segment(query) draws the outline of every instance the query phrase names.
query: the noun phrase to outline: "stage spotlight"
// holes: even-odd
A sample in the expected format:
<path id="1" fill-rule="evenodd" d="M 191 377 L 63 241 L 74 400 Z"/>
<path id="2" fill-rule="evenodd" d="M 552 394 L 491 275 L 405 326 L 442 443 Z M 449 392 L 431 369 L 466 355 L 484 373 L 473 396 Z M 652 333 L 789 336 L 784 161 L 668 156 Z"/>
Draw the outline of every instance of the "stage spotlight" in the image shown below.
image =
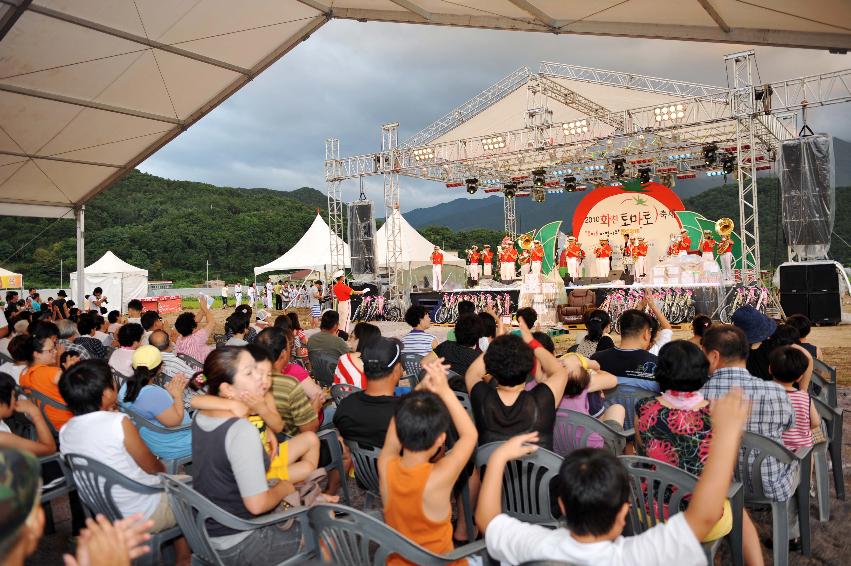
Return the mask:
<path id="1" fill-rule="evenodd" d="M 575 192 L 577 189 L 576 180 L 576 176 L 568 176 L 563 179 L 565 190 L 568 192 Z"/>
<path id="2" fill-rule="evenodd" d="M 676 185 L 676 180 L 675 176 L 671 173 L 667 173 L 660 176 L 660 184 L 668 188 L 673 189 Z"/>
<path id="3" fill-rule="evenodd" d="M 537 203 L 543 203 L 546 198 L 546 190 L 543 188 L 533 187 L 531 191 L 531 196 L 533 201 Z"/>
<path id="4" fill-rule="evenodd" d="M 736 160 L 735 156 L 731 155 L 725 155 L 721 161 L 723 173 L 726 175 L 732 174 L 735 170 Z"/>
<path id="5" fill-rule="evenodd" d="M 702 149 L 702 153 L 704 161 L 704 165 L 708 167 L 715 165 L 717 158 L 717 152 L 718 148 L 716 144 L 711 144 L 703 147 Z"/>
<path id="6" fill-rule="evenodd" d="M 638 177 L 641 183 L 644 184 L 649 183 L 651 179 L 651 169 L 646 167 L 638 168 Z"/>
<path id="7" fill-rule="evenodd" d="M 434 149 L 427 147 L 422 148 L 418 148 L 413 150 L 412 154 L 416 161 L 430 160 L 434 158 Z"/>
<path id="8" fill-rule="evenodd" d="M 542 168 L 539 168 L 532 171 L 532 183 L 534 187 L 541 188 L 545 186 L 546 182 L 546 170 Z"/>
<path id="9" fill-rule="evenodd" d="M 465 180 L 466 187 L 468 194 L 472 195 L 476 193 L 478 188 L 478 184 L 479 182 L 477 178 L 471 178 Z"/>
<path id="10" fill-rule="evenodd" d="M 504 194 L 505 198 L 515 198 L 517 190 L 517 185 L 512 183 L 504 184 Z"/>
<path id="11" fill-rule="evenodd" d="M 625 173 L 625 158 L 617 158 L 612 160 L 613 175 L 617 178 L 622 178 Z"/>

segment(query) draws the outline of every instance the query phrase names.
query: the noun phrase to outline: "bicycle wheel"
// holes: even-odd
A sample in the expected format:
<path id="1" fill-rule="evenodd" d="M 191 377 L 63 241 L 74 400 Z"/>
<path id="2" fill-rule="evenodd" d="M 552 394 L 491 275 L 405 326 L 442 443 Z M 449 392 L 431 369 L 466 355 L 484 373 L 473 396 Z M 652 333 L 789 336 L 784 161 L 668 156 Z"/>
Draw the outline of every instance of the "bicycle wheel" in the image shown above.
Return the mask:
<path id="1" fill-rule="evenodd" d="M 385 309 L 384 319 L 388 321 L 392 321 L 397 322 L 402 320 L 402 316 L 401 309 L 396 306 L 390 306 Z"/>

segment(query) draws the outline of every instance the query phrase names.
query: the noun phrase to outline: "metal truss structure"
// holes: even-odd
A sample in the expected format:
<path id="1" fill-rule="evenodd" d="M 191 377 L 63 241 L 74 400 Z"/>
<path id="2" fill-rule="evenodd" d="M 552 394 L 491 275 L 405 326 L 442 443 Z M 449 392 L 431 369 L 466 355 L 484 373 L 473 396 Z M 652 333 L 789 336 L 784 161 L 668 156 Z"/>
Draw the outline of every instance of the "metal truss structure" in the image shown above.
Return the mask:
<path id="1" fill-rule="evenodd" d="M 347 157 L 326 153 L 325 173 L 329 189 L 329 213 L 332 189 L 337 191 L 342 180 L 382 174 L 385 179 L 385 206 L 388 220 L 399 203 L 398 177 L 402 175 L 445 183 L 449 187 L 464 186 L 467 179 L 473 179 L 488 192 L 504 192 L 506 183 L 518 187 L 504 198 L 505 231 L 514 238 L 517 231 L 514 197 L 529 196 L 532 170 L 545 169 L 545 189 L 556 192 L 568 186 L 565 176 L 581 188 L 635 177 L 639 168 L 648 168 L 651 174 L 690 179 L 699 172 L 721 173 L 722 162 L 733 162 L 739 187 L 740 218 L 738 227 L 745 251 L 744 275 L 749 279 L 760 277 L 757 171 L 772 168 L 780 142 L 797 136 L 783 115 L 803 108 L 851 101 L 851 69 L 764 84 L 758 81 L 753 50 L 725 56 L 730 88 L 547 62 L 541 63 L 537 74 L 521 68 L 411 137 L 402 146 L 392 143 L 385 126 L 381 152 Z M 527 89 L 526 123 L 522 128 L 459 139 L 443 139 L 447 133 L 524 85 Z M 657 94 L 667 102 L 623 110 L 611 110 L 563 85 L 559 78 Z M 582 119 L 554 124 L 551 104 L 560 104 L 581 113 Z M 612 168 L 614 159 L 623 159 L 627 171 L 618 178 Z M 389 264 L 398 245 L 391 233 L 388 239 Z M 705 159 L 706 148 L 715 149 L 717 159 Z M 401 298 L 401 290 L 397 290 L 391 280 L 392 298 Z"/>

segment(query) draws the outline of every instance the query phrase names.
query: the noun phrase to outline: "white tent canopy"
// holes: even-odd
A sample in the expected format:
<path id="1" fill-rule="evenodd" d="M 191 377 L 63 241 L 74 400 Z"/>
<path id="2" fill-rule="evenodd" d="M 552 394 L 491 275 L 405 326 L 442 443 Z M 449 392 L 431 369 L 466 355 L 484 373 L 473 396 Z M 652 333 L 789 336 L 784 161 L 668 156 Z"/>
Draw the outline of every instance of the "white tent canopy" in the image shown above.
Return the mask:
<path id="1" fill-rule="evenodd" d="M 122 260 L 111 251 L 107 251 L 101 258 L 92 264 L 85 267 L 85 283 L 82 290 L 84 295 L 90 295 L 95 287 L 102 287 L 103 295 L 108 298 L 107 308 L 111 309 L 115 308 L 125 312 L 127 303 L 132 299 L 146 297 L 148 292 L 148 271 L 134 266 Z M 71 296 L 76 298 L 78 289 L 77 272 L 71 272 Z"/>
<path id="2" fill-rule="evenodd" d="M 431 256 L 435 244 L 430 242 L 411 226 L 397 209 L 393 213 L 396 220 L 400 225 L 402 255 L 400 262 L 408 268 L 431 264 Z M 387 267 L 387 237 L 386 232 L 387 222 L 376 233 L 376 264 L 381 267 Z M 444 259 L 444 264 L 464 266 L 466 261 L 459 258 L 456 254 L 443 251 Z"/>
<path id="3" fill-rule="evenodd" d="M 283 271 L 303 269 L 310 269 L 322 271 L 333 264 L 331 256 L 331 231 L 329 227 L 318 213 L 311 226 L 294 246 L 283 255 L 268 264 L 254 268 L 255 275 L 275 271 Z M 344 253 L 344 265 L 349 268 L 351 265 L 349 245 L 344 242 L 338 237 L 334 236 L 335 240 L 343 245 Z"/>

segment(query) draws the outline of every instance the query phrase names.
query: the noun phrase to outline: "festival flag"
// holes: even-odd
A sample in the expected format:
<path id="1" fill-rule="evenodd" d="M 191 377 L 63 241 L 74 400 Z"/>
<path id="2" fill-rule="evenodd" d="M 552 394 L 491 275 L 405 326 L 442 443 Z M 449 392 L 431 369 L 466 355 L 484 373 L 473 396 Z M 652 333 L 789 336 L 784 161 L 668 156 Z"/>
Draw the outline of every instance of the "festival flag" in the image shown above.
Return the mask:
<path id="1" fill-rule="evenodd" d="M 542 273 L 546 275 L 550 273 L 556 266 L 555 255 L 558 242 L 558 235 L 562 221 L 554 221 L 543 226 L 538 232 L 536 238 L 541 241 L 544 251 L 544 255 L 542 267 Z"/>

